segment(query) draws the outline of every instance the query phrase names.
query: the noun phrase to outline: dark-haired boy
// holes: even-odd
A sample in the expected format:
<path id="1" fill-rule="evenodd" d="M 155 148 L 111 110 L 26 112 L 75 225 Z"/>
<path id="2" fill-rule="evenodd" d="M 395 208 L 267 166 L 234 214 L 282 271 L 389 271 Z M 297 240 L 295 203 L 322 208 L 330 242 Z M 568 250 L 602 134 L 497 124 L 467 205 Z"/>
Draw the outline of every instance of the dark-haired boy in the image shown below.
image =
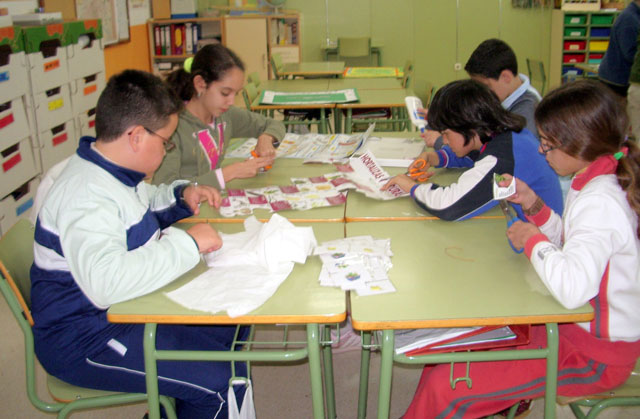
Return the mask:
<path id="1" fill-rule="evenodd" d="M 191 185 L 182 180 L 168 185 L 153 186 L 144 182 L 158 167 L 171 144 L 168 139 L 176 128 L 181 102 L 171 94 L 159 78 L 141 71 L 128 70 L 112 77 L 99 98 L 96 113 L 96 138 L 82 137 L 78 148 L 47 194 L 36 221 L 34 259 L 31 270 L 35 349 L 39 360 L 48 373 L 74 385 L 115 391 L 146 392 L 142 342 L 144 325 L 108 323 L 105 313 L 110 305 L 149 293 L 167 284 L 195 266 L 202 254 L 216 249 L 223 245 L 219 236 L 208 224 L 200 224 L 185 231 L 170 227 L 175 221 L 198 212 L 198 201 L 207 199 L 211 205 L 219 206 L 220 194 L 211 187 Z M 226 394 L 230 372 L 229 363 L 163 362 L 158 364 L 159 392 L 176 398 L 179 418 L 226 417 Z M 235 328 L 197 327 L 160 325 L 157 332 L 157 345 L 159 349 L 229 350 Z"/>
<path id="2" fill-rule="evenodd" d="M 511 47 L 503 41 L 498 39 L 488 39 L 479 44 L 472 53 L 465 66 L 465 70 L 471 78 L 488 86 L 498 97 L 503 107 L 509 111 L 524 117 L 526 121 L 525 127 L 536 136 L 538 136 L 534 118 L 535 109 L 541 98 L 540 94 L 531 85 L 528 77 L 518 72 L 517 58 Z M 432 132 L 424 136 L 426 144 L 439 150 L 443 146 L 442 138 Z"/>

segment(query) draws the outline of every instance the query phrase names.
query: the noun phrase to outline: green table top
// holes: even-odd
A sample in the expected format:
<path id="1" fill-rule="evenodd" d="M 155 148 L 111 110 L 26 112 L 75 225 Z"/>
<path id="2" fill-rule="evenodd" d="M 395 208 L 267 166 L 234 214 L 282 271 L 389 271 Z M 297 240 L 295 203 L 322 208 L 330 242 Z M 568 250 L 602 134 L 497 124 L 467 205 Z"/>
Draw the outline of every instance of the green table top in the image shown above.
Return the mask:
<path id="1" fill-rule="evenodd" d="M 589 303 L 576 310 L 565 309 L 551 296 L 525 256 L 512 251 L 505 236 L 506 224 L 503 219 L 473 219 L 454 223 L 437 220 L 360 222 L 346 224 L 347 237 L 362 235 L 372 235 L 377 238 L 391 238 L 392 260 L 393 266 L 388 274 L 397 291 L 393 293 L 362 297 L 350 293 L 352 323 L 356 329 L 365 330 L 440 327 L 463 327 L 467 326 L 587 321 L 594 316 Z"/>
<path id="2" fill-rule="evenodd" d="M 400 88 L 396 89 L 379 89 L 375 90 L 371 89 L 358 91 L 360 98 L 360 102 L 337 104 L 337 108 L 368 108 L 391 107 L 405 107 L 405 97 L 415 95 L 412 89 L 408 88 L 407 89 Z"/>
<path id="3" fill-rule="evenodd" d="M 351 78 L 392 77 L 396 78 L 401 77 L 404 75 L 402 67 L 346 67 L 344 70 L 343 77 L 347 78 Z"/>
<path id="4" fill-rule="evenodd" d="M 227 183 L 227 188 L 238 189 L 256 188 L 277 185 L 291 185 L 291 177 L 309 177 L 318 176 L 337 171 L 336 166 L 329 164 L 303 164 L 303 159 L 294 159 L 282 158 L 276 160 L 271 170 L 259 174 L 253 178 L 243 179 L 236 179 Z M 335 206 L 316 208 L 304 211 L 290 210 L 280 211 L 277 213 L 293 222 L 309 221 L 326 222 L 342 222 L 344 218 L 345 204 Z M 211 207 L 204 202 L 200 209 L 200 214 L 183 221 L 198 220 L 206 220 L 224 222 L 241 222 L 245 217 L 240 216 L 228 218 L 222 217 L 217 209 Z M 252 213 L 260 220 L 270 219 L 272 213 L 266 210 L 258 209 Z M 242 159 L 224 159 L 222 166 L 241 160 Z"/>
<path id="5" fill-rule="evenodd" d="M 147 295 L 124 302 L 112 305 L 108 310 L 108 319 L 112 322 L 143 323 L 220 324 L 326 323 L 340 322 L 346 318 L 346 303 L 344 292 L 338 288 L 319 286 L 318 277 L 322 265 L 318 256 L 309 256 L 305 264 L 296 264 L 292 272 L 275 293 L 265 304 L 247 315 L 231 318 L 224 314 L 213 314 L 185 308 L 166 297 L 165 293 L 180 287 L 207 269 L 206 265 L 202 262 L 189 272 L 163 288 Z M 342 223 L 328 224 L 310 224 L 314 229 L 314 233 L 318 242 L 337 239 L 344 237 L 344 228 Z M 244 231 L 243 224 L 213 224 L 214 228 L 227 233 Z M 180 224 L 179 228 L 188 228 L 189 224 Z"/>
<path id="6" fill-rule="evenodd" d="M 294 79 L 292 80 L 283 79 L 279 80 L 266 80 L 261 82 L 260 86 L 260 90 L 269 90 L 289 92 L 325 91 L 329 89 L 329 79 Z"/>
<path id="7" fill-rule="evenodd" d="M 349 88 L 357 88 L 359 92 L 362 90 L 391 89 L 402 89 L 402 82 L 399 78 L 347 78 L 329 79 L 328 90 L 337 90 Z"/>
<path id="8" fill-rule="evenodd" d="M 345 65 L 345 61 L 321 61 L 319 62 L 312 62 L 290 63 L 283 64 L 283 66 L 279 73 L 284 75 L 303 76 L 331 76 L 340 75 L 344 72 Z"/>

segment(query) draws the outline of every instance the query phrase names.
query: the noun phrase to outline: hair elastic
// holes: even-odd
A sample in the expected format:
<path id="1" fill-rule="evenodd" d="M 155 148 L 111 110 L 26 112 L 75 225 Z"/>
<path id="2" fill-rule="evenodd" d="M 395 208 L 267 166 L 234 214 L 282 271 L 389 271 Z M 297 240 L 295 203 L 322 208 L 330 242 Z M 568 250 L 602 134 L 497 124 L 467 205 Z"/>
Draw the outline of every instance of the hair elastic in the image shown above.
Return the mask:
<path id="1" fill-rule="evenodd" d="M 620 160 L 624 155 L 625 154 L 621 151 L 614 153 L 613 156 L 616 160 Z"/>
<path id="2" fill-rule="evenodd" d="M 183 66 L 184 70 L 188 73 L 191 73 L 191 69 L 194 58 L 195 57 L 189 57 L 184 61 Z"/>

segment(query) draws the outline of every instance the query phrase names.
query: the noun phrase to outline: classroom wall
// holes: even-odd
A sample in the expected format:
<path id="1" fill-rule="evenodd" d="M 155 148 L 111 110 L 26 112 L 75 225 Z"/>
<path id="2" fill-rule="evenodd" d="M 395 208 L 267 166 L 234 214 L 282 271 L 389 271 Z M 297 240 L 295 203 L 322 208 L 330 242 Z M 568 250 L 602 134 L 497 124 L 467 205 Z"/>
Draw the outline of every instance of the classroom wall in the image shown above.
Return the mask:
<path id="1" fill-rule="evenodd" d="M 107 79 L 112 75 L 117 73 L 125 69 L 135 69 L 151 71 L 148 32 L 146 24 L 130 26 L 130 40 L 126 42 L 116 44 L 105 47 L 104 51 L 105 63 L 105 75 Z"/>
<path id="2" fill-rule="evenodd" d="M 467 77 L 463 67 L 470 54 L 481 41 L 493 37 L 503 39 L 513 47 L 518 57 L 520 71 L 526 73 L 526 57 L 541 59 L 548 69 L 549 57 L 551 6 L 525 9 L 513 7 L 511 0 L 393 0 L 326 0 L 322 1 L 288 0 L 284 7 L 300 11 L 302 34 L 302 60 L 315 61 L 322 59 L 321 46 L 327 39 L 326 8 L 328 4 L 329 36 L 333 41 L 339 36 L 369 36 L 383 44 L 383 65 L 403 65 L 407 59 L 412 59 L 415 67 L 414 88 L 419 95 L 424 96 L 428 82 L 440 86 L 452 80 Z M 461 70 L 454 69 L 457 62 Z"/>

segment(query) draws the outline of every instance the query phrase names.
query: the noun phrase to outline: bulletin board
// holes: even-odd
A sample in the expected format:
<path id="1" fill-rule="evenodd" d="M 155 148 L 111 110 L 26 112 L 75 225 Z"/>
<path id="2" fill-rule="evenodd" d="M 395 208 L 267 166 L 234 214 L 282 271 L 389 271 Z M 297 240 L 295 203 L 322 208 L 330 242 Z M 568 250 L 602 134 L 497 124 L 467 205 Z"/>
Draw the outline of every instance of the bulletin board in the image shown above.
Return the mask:
<path id="1" fill-rule="evenodd" d="M 76 14 L 78 19 L 102 19 L 103 37 L 103 41 L 105 45 L 109 45 L 130 40 L 128 6 L 128 0 L 76 0 Z"/>

